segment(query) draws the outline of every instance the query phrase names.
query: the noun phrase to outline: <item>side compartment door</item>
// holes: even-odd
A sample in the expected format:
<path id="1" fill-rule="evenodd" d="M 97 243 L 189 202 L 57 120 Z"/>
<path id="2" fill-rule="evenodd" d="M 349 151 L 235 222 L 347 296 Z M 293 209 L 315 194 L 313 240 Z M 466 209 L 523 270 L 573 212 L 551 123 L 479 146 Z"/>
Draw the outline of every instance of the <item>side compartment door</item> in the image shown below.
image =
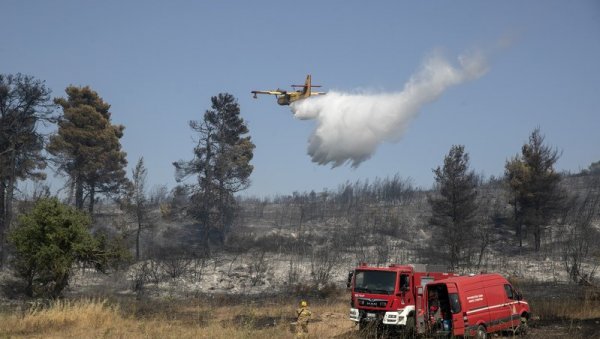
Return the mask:
<path id="1" fill-rule="evenodd" d="M 489 311 L 490 313 L 489 327 L 491 331 L 497 331 L 509 328 L 511 327 L 511 309 L 503 285 L 494 285 L 485 288 L 486 293 L 488 300 Z"/>
<path id="2" fill-rule="evenodd" d="M 477 286 L 472 286 L 467 290 L 460 290 L 464 294 L 463 299 L 466 303 L 461 307 L 464 309 L 468 324 L 465 324 L 466 330 L 466 335 L 473 336 L 475 335 L 475 330 L 479 324 L 485 324 L 485 326 L 489 328 L 490 314 L 489 316 L 488 300 L 485 294 L 484 288 Z"/>

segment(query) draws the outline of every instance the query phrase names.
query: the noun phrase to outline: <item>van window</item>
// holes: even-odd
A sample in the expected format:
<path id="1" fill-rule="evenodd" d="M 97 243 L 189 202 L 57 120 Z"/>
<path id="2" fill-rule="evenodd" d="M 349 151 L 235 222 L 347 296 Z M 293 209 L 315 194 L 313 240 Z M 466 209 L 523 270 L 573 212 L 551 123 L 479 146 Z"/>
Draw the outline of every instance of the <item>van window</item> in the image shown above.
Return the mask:
<path id="1" fill-rule="evenodd" d="M 515 295 L 513 291 L 512 286 L 508 284 L 505 284 L 504 286 L 506 293 L 507 297 L 514 300 L 515 299 Z"/>
<path id="2" fill-rule="evenodd" d="M 460 313 L 461 309 L 461 306 L 459 301 L 458 294 L 454 293 L 450 293 L 449 296 L 450 307 L 451 311 L 453 314 Z"/>

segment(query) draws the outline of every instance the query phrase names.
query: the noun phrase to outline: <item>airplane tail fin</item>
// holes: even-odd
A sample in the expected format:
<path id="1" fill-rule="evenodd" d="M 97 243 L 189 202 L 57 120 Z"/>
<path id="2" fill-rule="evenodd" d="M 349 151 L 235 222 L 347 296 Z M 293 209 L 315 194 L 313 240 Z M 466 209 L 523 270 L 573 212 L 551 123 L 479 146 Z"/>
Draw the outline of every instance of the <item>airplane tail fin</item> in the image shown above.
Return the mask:
<path id="1" fill-rule="evenodd" d="M 312 95 L 312 88 L 315 87 L 322 87 L 319 85 L 312 85 L 311 80 L 311 76 L 312 75 L 308 74 L 304 85 L 292 85 L 292 87 L 301 88 L 302 88 L 302 91 L 301 92 L 303 97 L 308 97 Z"/>
<path id="2" fill-rule="evenodd" d="M 312 75 L 308 74 L 305 83 L 304 94 L 308 97 L 310 97 L 311 93 L 311 76 Z"/>

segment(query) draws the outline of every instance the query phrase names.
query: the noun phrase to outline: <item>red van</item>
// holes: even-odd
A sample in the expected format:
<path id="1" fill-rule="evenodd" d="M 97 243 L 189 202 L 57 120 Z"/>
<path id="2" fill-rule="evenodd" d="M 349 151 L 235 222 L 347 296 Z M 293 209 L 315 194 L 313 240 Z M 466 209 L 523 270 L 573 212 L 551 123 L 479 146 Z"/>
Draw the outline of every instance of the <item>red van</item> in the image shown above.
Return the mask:
<path id="1" fill-rule="evenodd" d="M 428 332 L 436 336 L 466 336 L 478 338 L 487 338 L 490 333 L 509 330 L 515 333 L 524 333 L 527 329 L 527 322 L 530 316 L 530 309 L 528 304 L 504 277 L 498 274 L 482 274 L 449 278 L 433 282 L 426 285 L 426 296 L 427 300 L 426 317 L 428 321 Z"/>

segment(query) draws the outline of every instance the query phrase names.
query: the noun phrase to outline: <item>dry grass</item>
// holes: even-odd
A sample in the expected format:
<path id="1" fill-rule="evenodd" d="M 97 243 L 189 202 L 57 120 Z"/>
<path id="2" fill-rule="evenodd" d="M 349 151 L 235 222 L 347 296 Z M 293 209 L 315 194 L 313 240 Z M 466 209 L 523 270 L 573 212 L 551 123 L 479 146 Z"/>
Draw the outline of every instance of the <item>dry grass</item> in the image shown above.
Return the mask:
<path id="1" fill-rule="evenodd" d="M 567 319 L 577 320 L 600 319 L 600 290 L 589 288 L 583 292 L 583 295 L 570 298 L 561 298 L 558 300 L 554 298 L 538 298 L 531 301 L 531 306 L 535 314 L 539 316 L 542 320 L 547 319 Z"/>
<path id="2" fill-rule="evenodd" d="M 227 297 L 223 299 L 199 298 L 187 300 L 166 299 L 158 301 L 136 301 L 132 299 L 109 301 L 102 299 L 84 299 L 68 301 L 58 301 L 48 306 L 35 306 L 24 312 L 0 313 L 0 338 L 197 338 L 294 338 L 289 325 L 293 321 L 297 300 L 293 297 L 289 299 L 265 298 L 253 300 L 244 300 Z M 528 338 L 545 338 L 549 336 L 567 336 L 574 338 L 600 337 L 600 295 L 597 291 L 590 290 L 572 297 L 548 298 L 537 296 L 528 299 L 534 314 L 539 320 L 532 322 L 532 332 Z M 313 320 L 309 327 L 310 338 L 332 338 L 347 339 L 360 337 L 352 322 L 347 319 L 348 295 L 339 293 L 325 300 L 312 302 Z"/>
<path id="3" fill-rule="evenodd" d="M 229 338 L 295 338 L 290 329 L 290 323 L 293 319 L 295 304 L 285 305 L 274 305 L 250 303 L 242 305 L 215 306 L 176 302 L 169 303 L 168 312 L 143 310 L 137 315 L 129 311 L 125 312 L 123 308 L 131 308 L 131 305 L 120 307 L 105 300 L 80 300 L 76 301 L 59 301 L 47 307 L 34 307 L 22 314 L 0 314 L 0 337 L 21 338 Z M 348 337 L 353 328 L 351 322 L 346 318 L 347 307 L 340 299 L 330 303 L 315 305 L 311 308 L 315 315 L 315 320 L 310 326 L 311 337 Z"/>

